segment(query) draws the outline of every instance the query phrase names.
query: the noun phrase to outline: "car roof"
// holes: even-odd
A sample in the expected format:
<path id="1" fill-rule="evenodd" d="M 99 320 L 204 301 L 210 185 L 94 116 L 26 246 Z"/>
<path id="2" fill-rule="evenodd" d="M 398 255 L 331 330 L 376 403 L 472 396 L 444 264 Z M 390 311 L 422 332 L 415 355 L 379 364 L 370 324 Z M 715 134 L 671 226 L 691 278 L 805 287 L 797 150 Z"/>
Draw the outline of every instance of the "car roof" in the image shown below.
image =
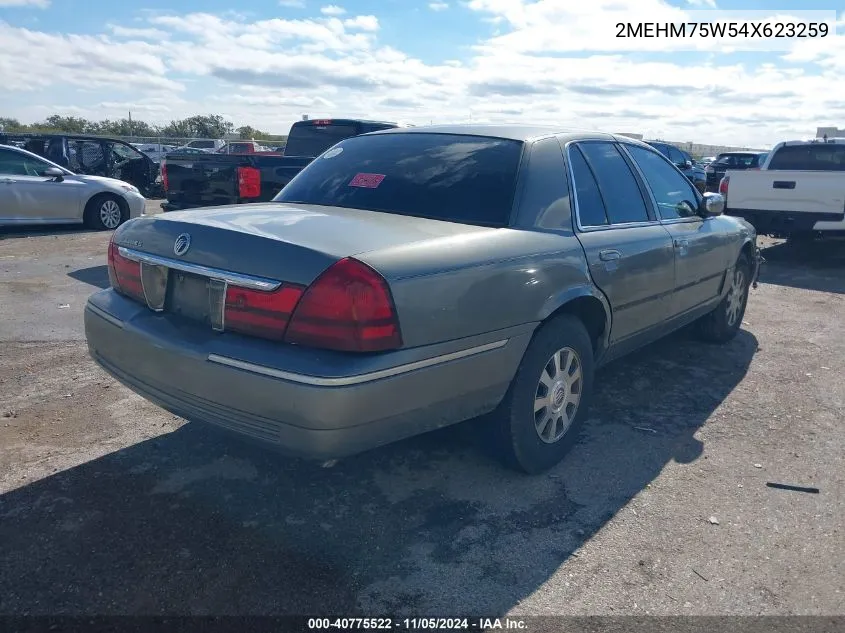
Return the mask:
<path id="1" fill-rule="evenodd" d="M 581 140 L 601 140 L 625 142 L 638 145 L 645 145 L 640 141 L 626 136 L 586 129 L 563 126 L 547 125 L 512 124 L 450 124 L 388 129 L 370 133 L 365 136 L 392 134 L 435 134 L 473 136 L 528 142 L 549 137 L 556 137 L 562 142 L 567 142 Z"/>
<path id="2" fill-rule="evenodd" d="M 745 151 L 729 151 L 720 153 L 719 156 L 740 155 L 759 155 L 768 153 L 765 151 L 752 150 Z"/>

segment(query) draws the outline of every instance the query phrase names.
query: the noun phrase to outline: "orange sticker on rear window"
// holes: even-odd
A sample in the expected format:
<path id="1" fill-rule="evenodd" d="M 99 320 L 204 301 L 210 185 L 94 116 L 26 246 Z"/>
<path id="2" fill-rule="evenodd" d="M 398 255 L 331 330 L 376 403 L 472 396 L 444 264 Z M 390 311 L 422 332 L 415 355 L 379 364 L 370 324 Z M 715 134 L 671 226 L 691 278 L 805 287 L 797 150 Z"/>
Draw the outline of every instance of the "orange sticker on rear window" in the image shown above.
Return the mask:
<path id="1" fill-rule="evenodd" d="M 377 188 L 385 178 L 385 175 L 368 173 L 359 173 L 349 182 L 349 186 L 365 188 Z"/>

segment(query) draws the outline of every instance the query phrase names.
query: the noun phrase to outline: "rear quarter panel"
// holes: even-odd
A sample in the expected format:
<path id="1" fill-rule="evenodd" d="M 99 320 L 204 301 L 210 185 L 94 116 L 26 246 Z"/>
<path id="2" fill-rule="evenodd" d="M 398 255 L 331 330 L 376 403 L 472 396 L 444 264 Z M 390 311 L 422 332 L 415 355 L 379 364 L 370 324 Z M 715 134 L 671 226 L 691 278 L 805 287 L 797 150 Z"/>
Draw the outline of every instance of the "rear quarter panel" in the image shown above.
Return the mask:
<path id="1" fill-rule="evenodd" d="M 356 256 L 385 276 L 391 286 L 405 346 L 411 347 L 458 339 L 519 326 L 532 330 L 567 299 L 586 294 L 595 294 L 589 275 L 581 245 L 574 236 L 509 229 L 442 238 L 363 254 Z"/>

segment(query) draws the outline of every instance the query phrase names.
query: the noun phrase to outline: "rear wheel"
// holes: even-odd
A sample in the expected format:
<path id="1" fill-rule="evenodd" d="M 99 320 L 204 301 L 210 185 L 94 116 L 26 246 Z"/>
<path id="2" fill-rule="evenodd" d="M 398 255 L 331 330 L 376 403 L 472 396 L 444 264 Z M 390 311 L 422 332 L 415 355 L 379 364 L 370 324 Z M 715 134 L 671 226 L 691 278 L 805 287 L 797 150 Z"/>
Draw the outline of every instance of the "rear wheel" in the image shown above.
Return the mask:
<path id="1" fill-rule="evenodd" d="M 104 193 L 96 196 L 91 199 L 86 206 L 84 218 L 85 224 L 89 227 L 96 230 L 114 230 L 128 218 L 128 211 L 126 202 L 119 197 L 113 194 Z"/>
<path id="2" fill-rule="evenodd" d="M 698 324 L 698 334 L 703 340 L 716 343 L 724 343 L 733 339 L 739 330 L 745 313 L 751 280 L 751 264 L 747 255 L 742 254 L 737 261 L 732 276 L 728 281 L 730 285 L 727 294 L 715 309 L 700 320 Z"/>
<path id="3" fill-rule="evenodd" d="M 546 323 L 535 335 L 527 350 L 505 397 L 495 413 L 496 435 L 499 452 L 510 467 L 531 474 L 543 472 L 560 462 L 576 441 L 580 427 L 587 414 L 593 379 L 593 346 L 586 329 L 579 319 L 570 315 L 561 315 Z"/>

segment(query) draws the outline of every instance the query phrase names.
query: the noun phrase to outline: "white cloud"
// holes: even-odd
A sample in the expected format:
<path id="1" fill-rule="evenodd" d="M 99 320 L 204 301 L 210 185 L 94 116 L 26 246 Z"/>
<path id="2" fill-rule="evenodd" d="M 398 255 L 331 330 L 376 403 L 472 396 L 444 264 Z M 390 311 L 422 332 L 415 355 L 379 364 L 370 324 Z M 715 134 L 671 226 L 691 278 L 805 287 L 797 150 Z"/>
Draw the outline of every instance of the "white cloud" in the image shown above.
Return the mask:
<path id="1" fill-rule="evenodd" d="M 812 135 L 817 124 L 845 119 L 845 85 L 841 80 L 845 50 L 838 41 L 808 40 L 795 46 L 788 60 L 769 52 L 765 64 L 741 63 L 717 50 L 694 56 L 624 54 L 605 35 L 608 19 L 600 17 L 612 0 L 596 0 L 577 6 L 549 0 L 469 0 L 476 18 L 498 20 L 503 35 L 487 37 L 464 58 L 428 63 L 378 41 L 379 21 L 376 15 L 341 17 L 324 13 L 315 19 L 259 19 L 233 14 L 146 14 L 145 21 L 127 26 L 108 24 L 103 35 L 61 35 L 19 28 L 0 21 L 0 83 L 4 88 L 2 115 L 28 120 L 52 113 L 51 104 L 64 103 L 60 111 L 96 118 L 121 116 L 126 109 L 153 123 L 210 111 L 229 114 L 235 122 L 281 133 L 305 112 L 314 117 L 342 116 L 430 122 L 522 120 L 647 134 L 676 140 L 765 146 L 786 138 Z M 684 12 L 658 0 L 641 0 L 646 14 Z M 616 11 L 630 10 L 634 0 L 613 0 Z"/>
<path id="2" fill-rule="evenodd" d="M 351 29 L 358 29 L 366 31 L 377 31 L 379 28 L 379 22 L 375 15 L 361 15 L 344 21 L 344 26 Z"/>
<path id="3" fill-rule="evenodd" d="M 0 7 L 25 7 L 46 8 L 50 6 L 50 0 L 0 0 Z"/>
<path id="4" fill-rule="evenodd" d="M 468 7 L 497 24 L 508 23 L 510 31 L 493 37 L 484 46 L 528 53 L 566 53 L 590 51 L 605 52 L 623 51 L 628 52 L 710 51 L 724 53 L 727 46 L 740 50 L 771 51 L 773 47 L 789 47 L 789 42 L 785 39 L 705 36 L 685 25 L 691 22 L 701 22 L 704 16 L 724 22 L 742 20 L 754 23 L 764 16 L 777 18 L 780 23 L 797 22 L 796 12 L 756 11 L 725 13 L 718 11 L 699 11 L 702 6 L 711 6 L 708 0 L 694 0 L 696 13 L 669 4 L 664 0 L 592 0 L 580 3 L 555 0 L 469 0 Z M 636 29 L 641 25 L 672 25 L 686 29 L 686 36 L 645 36 Z M 817 21 L 823 12 L 803 12 L 805 21 L 812 14 Z"/>
<path id="5" fill-rule="evenodd" d="M 432 2 L 428 4 L 429 8 L 434 11 L 443 11 L 448 9 L 449 7 L 448 3 L 440 1 L 435 1 L 437 2 Z"/>
<path id="6" fill-rule="evenodd" d="M 345 9 L 339 6 L 335 5 L 328 5 L 321 8 L 320 10 L 322 14 L 330 16 L 338 16 L 342 15 L 346 13 Z"/>
<path id="7" fill-rule="evenodd" d="M 686 0 L 689 5 L 697 8 L 700 7 L 716 8 L 716 0 Z"/>
<path id="8" fill-rule="evenodd" d="M 123 38 L 134 38 L 146 40 L 162 40 L 169 38 L 169 33 L 160 29 L 150 28 L 136 28 L 126 27 L 110 24 L 106 26 L 115 36 Z"/>

